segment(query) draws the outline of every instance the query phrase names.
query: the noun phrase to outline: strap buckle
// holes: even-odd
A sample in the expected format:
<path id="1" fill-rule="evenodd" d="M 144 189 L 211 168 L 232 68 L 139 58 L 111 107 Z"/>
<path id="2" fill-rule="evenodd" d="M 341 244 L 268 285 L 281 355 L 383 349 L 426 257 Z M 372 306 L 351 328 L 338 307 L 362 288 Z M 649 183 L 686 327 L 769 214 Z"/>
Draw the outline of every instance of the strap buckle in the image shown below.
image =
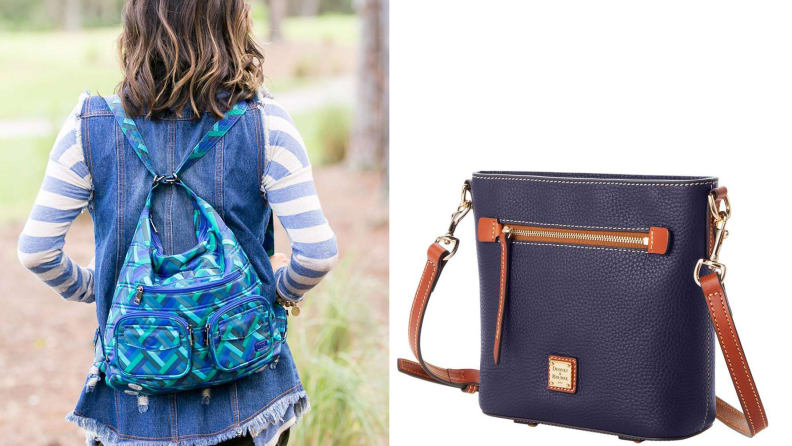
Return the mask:
<path id="1" fill-rule="evenodd" d="M 708 196 L 708 207 L 710 215 L 713 220 L 715 229 L 714 245 L 712 251 L 707 259 L 703 258 L 699 259 L 694 269 L 693 277 L 696 284 L 701 286 L 700 277 L 701 266 L 705 266 L 719 275 L 721 281 L 725 281 L 726 273 L 726 265 L 718 261 L 721 248 L 724 240 L 728 237 L 729 233 L 725 228 L 727 222 L 731 215 L 731 210 L 730 203 L 725 188 L 712 190 Z"/>
<path id="2" fill-rule="evenodd" d="M 442 259 L 446 261 L 455 255 L 458 249 L 459 243 L 459 239 L 456 237 L 448 235 L 444 235 L 436 238 L 434 243 L 439 243 L 443 244 L 445 248 L 449 253 Z"/>
<path id="3" fill-rule="evenodd" d="M 175 172 L 169 175 L 156 175 L 153 179 L 153 185 L 160 183 L 167 184 L 171 184 L 180 183 L 181 181 Z"/>
<path id="4" fill-rule="evenodd" d="M 472 209 L 472 197 L 470 183 L 466 181 L 461 192 L 461 201 L 456 211 L 451 216 L 451 220 L 447 232 L 435 239 L 435 243 L 440 243 L 444 244 L 449 252 L 444 258 L 446 261 L 456 254 L 459 244 L 459 239 L 453 235 L 457 226 Z"/>

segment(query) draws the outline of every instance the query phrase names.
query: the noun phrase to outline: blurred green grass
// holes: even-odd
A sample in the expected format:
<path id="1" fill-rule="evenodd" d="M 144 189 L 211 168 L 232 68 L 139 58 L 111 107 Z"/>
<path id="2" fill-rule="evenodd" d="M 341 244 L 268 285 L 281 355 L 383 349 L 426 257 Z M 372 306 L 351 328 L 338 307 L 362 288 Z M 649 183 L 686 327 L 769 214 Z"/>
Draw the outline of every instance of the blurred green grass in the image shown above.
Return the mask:
<path id="1" fill-rule="evenodd" d="M 41 183 L 46 165 L 48 154 L 51 148 L 53 137 L 16 139 L 0 141 L 4 147 L 0 152 L 0 201 L 2 212 L 0 216 L 0 224 L 10 221 L 24 219 L 28 214 Z"/>
<path id="2" fill-rule="evenodd" d="M 298 329 L 290 331 L 289 341 L 305 389 L 309 396 L 312 409 L 294 430 L 294 444 L 311 446 L 326 445 L 372 445 L 387 444 L 388 409 L 387 320 L 373 308 L 370 294 L 374 288 L 385 286 L 372 279 L 365 281 L 364 276 L 355 273 L 355 259 L 345 258 L 323 283 L 307 296 L 305 308 L 299 317 L 290 319 L 290 324 Z"/>
<path id="3" fill-rule="evenodd" d="M 299 17 L 289 18 L 284 25 L 284 34 L 287 39 L 297 41 L 318 41 L 352 45 L 359 41 L 359 29 L 357 16 L 353 15 L 329 14 L 319 16 L 318 21 L 316 17 Z"/>
<path id="4" fill-rule="evenodd" d="M 283 24 L 284 37 L 288 40 L 294 41 L 317 42 L 329 42 L 341 44 L 354 44 L 359 41 L 359 29 L 357 16 L 349 14 L 323 14 L 317 17 L 289 17 Z M 254 32 L 259 36 L 269 36 L 268 9 L 260 2 L 254 2 L 253 9 Z"/>
<path id="5" fill-rule="evenodd" d="M 119 29 L 95 29 L 76 33 L 52 32 L 0 32 L 0 66 L 4 67 L 0 75 L 0 97 L 5 98 L 0 105 L 0 119 L 33 117 L 54 120 L 61 120 L 74 105 L 80 93 L 86 89 L 104 94 L 110 94 L 120 79 L 120 72 L 115 54 L 115 42 Z"/>
<path id="6" fill-rule="evenodd" d="M 320 166 L 339 162 L 343 159 L 349 140 L 353 110 L 346 106 L 336 105 L 329 105 L 316 110 L 295 114 L 293 118 L 295 125 L 302 135 L 311 161 L 314 166 Z"/>

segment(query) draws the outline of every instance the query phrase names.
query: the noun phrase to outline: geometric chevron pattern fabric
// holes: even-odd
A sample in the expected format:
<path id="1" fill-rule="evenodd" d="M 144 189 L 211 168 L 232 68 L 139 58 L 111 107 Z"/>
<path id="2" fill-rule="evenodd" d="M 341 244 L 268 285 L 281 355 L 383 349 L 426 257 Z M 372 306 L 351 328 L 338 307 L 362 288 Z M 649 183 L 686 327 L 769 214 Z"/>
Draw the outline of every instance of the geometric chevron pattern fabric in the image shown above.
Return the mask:
<path id="1" fill-rule="evenodd" d="M 206 387 L 231 381 L 261 370 L 276 359 L 286 335 L 286 311 L 270 297 L 263 296 L 261 283 L 240 244 L 215 210 L 175 176 L 168 181 L 153 182 L 119 275 L 104 333 L 104 351 L 106 360 L 101 367 L 107 383 L 114 388 L 145 394 L 157 394 Z M 158 187 L 181 187 L 193 201 L 193 216 L 197 245 L 177 255 L 165 255 L 159 236 L 152 227 L 150 216 L 152 195 Z M 208 152 L 248 108 L 237 103 L 195 147 L 177 170 L 177 174 Z M 108 98 L 108 103 L 124 133 L 141 160 L 150 172 L 158 178 L 148 157 L 148 150 L 133 120 L 126 117 L 118 97 Z"/>

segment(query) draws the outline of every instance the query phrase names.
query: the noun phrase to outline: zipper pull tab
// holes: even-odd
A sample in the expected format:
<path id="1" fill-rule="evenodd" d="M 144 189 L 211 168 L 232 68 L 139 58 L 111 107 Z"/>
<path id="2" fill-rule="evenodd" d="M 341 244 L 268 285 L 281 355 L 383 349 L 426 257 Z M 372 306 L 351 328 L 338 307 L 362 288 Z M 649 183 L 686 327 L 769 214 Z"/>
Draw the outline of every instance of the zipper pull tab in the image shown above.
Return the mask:
<path id="1" fill-rule="evenodd" d="M 509 256 L 510 240 L 512 229 L 509 225 L 505 225 L 502 230 L 499 236 L 500 248 L 499 287 L 495 334 L 493 349 L 493 359 L 495 364 L 498 365 L 500 361 L 500 354 L 503 331 L 502 330 L 506 300 L 508 293 L 509 269 Z"/>
<path id="2" fill-rule="evenodd" d="M 204 346 L 208 346 L 209 344 L 209 332 L 210 328 L 208 323 L 207 323 L 204 329 Z"/>
<path id="3" fill-rule="evenodd" d="M 140 305 L 142 301 L 144 289 L 142 285 L 138 285 L 136 289 L 136 294 L 134 300 L 135 304 L 136 304 Z"/>
<path id="4" fill-rule="evenodd" d="M 149 220 L 151 227 L 155 233 L 159 234 L 157 227 L 155 225 L 152 217 L 150 213 L 149 216 Z"/>

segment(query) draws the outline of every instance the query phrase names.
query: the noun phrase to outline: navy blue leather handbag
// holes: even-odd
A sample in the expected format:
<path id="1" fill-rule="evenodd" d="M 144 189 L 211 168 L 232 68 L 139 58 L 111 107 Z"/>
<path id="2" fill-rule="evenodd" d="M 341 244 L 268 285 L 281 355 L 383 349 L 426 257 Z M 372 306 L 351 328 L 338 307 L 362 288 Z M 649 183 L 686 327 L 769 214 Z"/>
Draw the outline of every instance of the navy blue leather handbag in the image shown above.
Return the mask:
<path id="1" fill-rule="evenodd" d="M 409 341 L 417 362 L 399 358 L 398 369 L 409 375 L 476 393 L 483 413 L 534 426 L 541 423 L 613 434 L 627 440 L 683 439 L 708 429 L 717 418 L 742 434 L 752 436 L 767 427 L 767 419 L 735 327 L 722 284 L 727 269 L 718 259 L 731 211 L 726 191 L 714 177 L 651 176 L 508 172 L 477 172 L 464 186 L 461 204 L 453 215 L 449 230 L 431 245 L 410 314 Z M 445 369 L 426 362 L 421 354 L 421 332 L 426 306 L 443 268 L 457 250 L 456 226 L 472 208 L 475 217 L 481 305 L 481 356 L 480 369 Z M 716 342 L 721 348 L 743 411 L 739 411 L 714 395 L 714 355 Z"/>

